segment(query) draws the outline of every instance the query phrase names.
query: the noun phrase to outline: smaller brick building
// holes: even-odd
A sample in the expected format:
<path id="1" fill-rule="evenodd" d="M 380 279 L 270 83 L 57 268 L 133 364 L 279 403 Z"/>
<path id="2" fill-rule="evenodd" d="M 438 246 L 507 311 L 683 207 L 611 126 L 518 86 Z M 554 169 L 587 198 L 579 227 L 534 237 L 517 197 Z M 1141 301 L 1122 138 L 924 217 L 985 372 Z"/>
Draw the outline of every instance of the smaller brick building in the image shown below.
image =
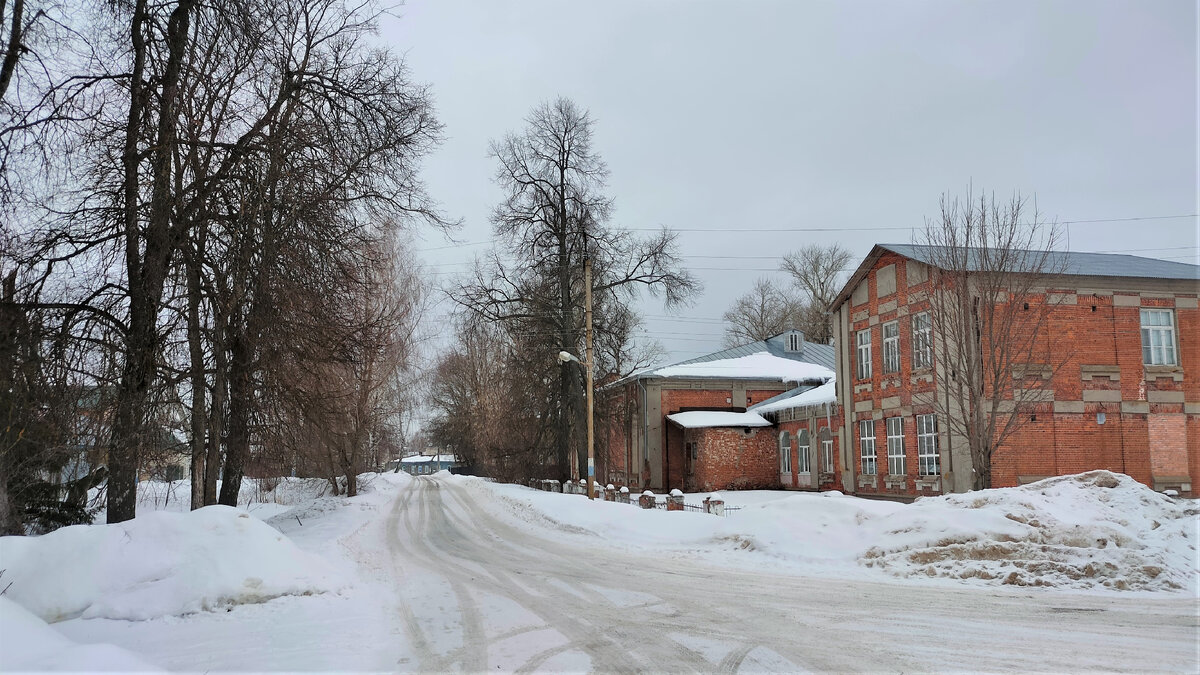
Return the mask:
<path id="1" fill-rule="evenodd" d="M 646 370 L 600 388 L 609 414 L 598 426 L 604 456 L 600 466 L 604 481 L 644 489 L 722 489 L 734 485 L 746 487 L 781 487 L 777 442 L 773 432 L 752 426 L 732 427 L 710 432 L 711 427 L 688 429 L 667 419 L 672 414 L 693 411 L 744 413 L 749 407 L 798 388 L 802 390 L 821 385 L 833 377 L 834 351 L 831 345 L 808 343 L 800 331 L 789 331 L 770 338 L 664 367 Z M 719 447 L 736 449 L 735 455 L 703 453 L 705 446 L 715 450 Z"/>

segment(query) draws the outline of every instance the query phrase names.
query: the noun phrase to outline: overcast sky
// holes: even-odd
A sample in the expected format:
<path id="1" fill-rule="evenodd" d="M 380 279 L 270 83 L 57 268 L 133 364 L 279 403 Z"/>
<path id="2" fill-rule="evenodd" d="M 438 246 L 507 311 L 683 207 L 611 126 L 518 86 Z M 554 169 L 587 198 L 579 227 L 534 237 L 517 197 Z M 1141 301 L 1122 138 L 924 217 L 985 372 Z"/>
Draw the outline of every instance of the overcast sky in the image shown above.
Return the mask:
<path id="1" fill-rule="evenodd" d="M 760 276 L 778 277 L 778 256 L 809 243 L 841 243 L 859 258 L 876 242 L 907 242 L 936 210 L 940 193 L 963 193 L 968 182 L 996 193 L 1035 195 L 1043 214 L 1061 221 L 1088 221 L 1197 214 L 1197 15 L 1195 1 L 879 2 L 606 0 L 599 2 L 409 0 L 383 27 L 382 38 L 405 55 L 415 80 L 430 83 L 447 140 L 425 163 L 423 178 L 449 217 L 463 219 L 459 247 L 432 236 L 418 244 L 431 271 L 442 281 L 490 244 L 489 212 L 500 198 L 487 152 L 489 141 L 520 128 L 533 105 L 559 95 L 571 98 L 595 117 L 596 146 L 610 168 L 609 194 L 615 199 L 614 227 L 681 229 L 681 254 L 706 287 L 694 304 L 670 319 L 657 301 L 643 302 L 648 332 L 678 360 L 714 351 L 722 344 L 721 314 Z M 1123 252 L 1200 263 L 1197 217 L 1070 224 L 1071 249 Z M 846 228 L 835 232 L 805 232 L 799 228 Z"/>

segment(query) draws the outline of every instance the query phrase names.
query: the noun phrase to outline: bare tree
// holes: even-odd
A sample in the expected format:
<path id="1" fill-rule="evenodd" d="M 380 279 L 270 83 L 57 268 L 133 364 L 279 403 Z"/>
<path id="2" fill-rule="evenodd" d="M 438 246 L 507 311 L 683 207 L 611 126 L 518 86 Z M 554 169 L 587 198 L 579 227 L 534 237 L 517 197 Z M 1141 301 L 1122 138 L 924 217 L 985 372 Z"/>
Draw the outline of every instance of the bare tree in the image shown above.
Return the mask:
<path id="1" fill-rule="evenodd" d="M 1043 221 L 1035 206 L 1017 194 L 1005 201 L 969 191 L 962 200 L 943 195 L 939 217 L 928 220 L 921 240 L 930 269 L 929 309 L 940 392 L 926 396 L 952 437 L 964 439 L 970 449 L 974 489 L 991 488 L 993 457 L 1044 402 L 1044 390 L 1065 361 L 1064 350 L 1054 348 L 1055 337 L 1048 330 L 1048 321 L 1056 303 L 1047 291 L 1052 276 L 1064 272 L 1067 256 L 1052 251 L 1060 235 L 1056 225 Z"/>
<path id="2" fill-rule="evenodd" d="M 784 256 L 782 270 L 792 275 L 794 285 L 804 293 L 804 313 L 799 327 L 805 332 L 807 338 L 815 342 L 825 343 L 833 336 L 829 316 L 829 307 L 840 288 L 839 282 L 842 273 L 852 258 L 850 252 L 837 244 L 824 246 L 812 244 Z"/>
<path id="3" fill-rule="evenodd" d="M 613 307 L 629 302 L 640 289 L 664 296 L 668 306 L 683 302 L 699 285 L 680 265 L 675 253 L 675 236 L 666 231 L 645 240 L 605 226 L 612 209 L 611 199 L 604 194 L 608 170 L 593 146 L 593 122 L 588 113 L 563 97 L 536 107 L 527 119 L 527 129 L 493 144 L 492 153 L 498 164 L 496 179 L 507 195 L 493 213 L 496 235 L 506 249 L 507 259 L 497 254 L 478 266 L 473 279 L 462 285 L 456 299 L 462 306 L 488 320 L 503 323 L 509 336 L 540 337 L 527 356 L 558 368 L 553 414 L 559 477 L 568 478 L 570 450 L 583 454 L 581 431 L 585 422 L 583 377 L 576 363 L 554 364 L 554 355 L 560 351 L 581 354 L 583 330 L 583 260 L 590 257 L 593 265 L 593 293 L 597 306 Z M 598 316 L 597 329 L 607 324 Z"/>
<path id="4" fill-rule="evenodd" d="M 770 279 L 764 277 L 757 280 L 750 292 L 738 298 L 730 309 L 722 317 L 728 325 L 725 330 L 724 342 L 728 348 L 769 338 L 791 329 L 801 329 L 808 310 L 802 302 L 774 284 Z"/>

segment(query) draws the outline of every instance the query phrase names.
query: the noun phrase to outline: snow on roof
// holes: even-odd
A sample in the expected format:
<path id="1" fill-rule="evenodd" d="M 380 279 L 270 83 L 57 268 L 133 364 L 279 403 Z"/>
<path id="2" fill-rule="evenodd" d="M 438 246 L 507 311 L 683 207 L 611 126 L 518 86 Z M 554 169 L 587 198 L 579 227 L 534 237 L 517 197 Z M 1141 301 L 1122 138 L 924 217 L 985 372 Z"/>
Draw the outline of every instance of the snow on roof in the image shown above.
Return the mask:
<path id="1" fill-rule="evenodd" d="M 825 383 L 792 396 L 766 402 L 753 406 L 749 410 L 755 413 L 766 413 L 820 404 L 835 403 L 837 399 L 836 390 L 836 381 L 832 379 Z"/>
<path id="2" fill-rule="evenodd" d="M 759 427 L 770 426 L 771 423 L 756 413 L 744 412 L 714 411 L 688 411 L 667 415 L 668 419 L 684 428 L 733 427 Z"/>
<path id="3" fill-rule="evenodd" d="M 670 366 L 656 370 L 651 374 L 661 377 L 682 377 L 775 380 L 786 382 L 818 381 L 823 382 L 834 377 L 833 371 L 818 364 L 776 356 L 766 351 L 733 358 Z"/>
<path id="4" fill-rule="evenodd" d="M 457 461 L 455 455 L 451 454 L 440 454 L 435 456 L 414 456 L 402 458 L 400 463 L 407 464 L 437 462 L 448 462 L 453 463 Z"/>

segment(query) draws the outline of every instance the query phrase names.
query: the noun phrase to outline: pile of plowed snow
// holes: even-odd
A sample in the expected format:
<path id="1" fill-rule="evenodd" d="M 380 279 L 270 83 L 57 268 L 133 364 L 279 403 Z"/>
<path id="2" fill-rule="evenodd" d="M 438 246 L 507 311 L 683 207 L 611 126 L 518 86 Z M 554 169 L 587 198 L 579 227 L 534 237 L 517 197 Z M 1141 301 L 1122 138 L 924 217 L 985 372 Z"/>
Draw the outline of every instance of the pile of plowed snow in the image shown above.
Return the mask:
<path id="1" fill-rule="evenodd" d="M 147 662 L 136 654 L 110 644 L 76 644 L 16 603 L 4 597 L 0 597 L 0 625 L 3 629 L 3 651 L 0 655 L 0 671 L 55 672 L 92 672 L 101 671 L 124 672 L 162 672 L 159 668 Z"/>
<path id="2" fill-rule="evenodd" d="M 340 586 L 337 573 L 324 559 L 305 552 L 274 528 L 236 508 L 212 506 L 186 513 L 152 512 L 119 524 L 71 526 L 37 537 L 0 537 L 0 560 L 5 568 L 1 579 L 8 588 L 5 595 L 49 623 L 75 617 L 138 620 L 191 613 L 239 604 L 261 602 L 284 595 L 303 595 L 334 590 Z"/>
<path id="3" fill-rule="evenodd" d="M 1195 590 L 1197 575 L 1197 533 L 1200 528 L 1200 512 L 1195 501 L 1168 498 L 1122 474 L 1098 471 L 1053 478 L 1022 486 L 919 499 L 911 504 L 864 499 L 835 493 L 789 493 L 757 491 L 744 502 L 737 491 L 724 493 L 727 505 L 741 507 L 724 518 L 698 513 L 638 509 L 636 505 L 588 501 L 580 497 L 453 477 L 469 489 L 491 491 L 507 515 L 524 526 L 550 527 L 554 536 L 583 536 L 628 549 L 651 549 L 667 555 L 722 564 L 762 563 L 813 575 L 858 576 L 880 572 L 901 577 L 939 578 L 970 584 L 1044 586 L 1081 589 L 1146 590 Z"/>
<path id="4" fill-rule="evenodd" d="M 861 563 L 899 575 L 989 580 L 1003 584 L 1081 588 L 1104 587 L 1121 590 L 1176 590 L 1194 588 L 1197 571 L 1197 508 L 1195 502 L 1169 498 L 1124 475 L 1101 471 L 1051 478 L 1015 488 L 996 489 L 922 499 L 869 524 L 877 542 L 860 557 Z"/>

